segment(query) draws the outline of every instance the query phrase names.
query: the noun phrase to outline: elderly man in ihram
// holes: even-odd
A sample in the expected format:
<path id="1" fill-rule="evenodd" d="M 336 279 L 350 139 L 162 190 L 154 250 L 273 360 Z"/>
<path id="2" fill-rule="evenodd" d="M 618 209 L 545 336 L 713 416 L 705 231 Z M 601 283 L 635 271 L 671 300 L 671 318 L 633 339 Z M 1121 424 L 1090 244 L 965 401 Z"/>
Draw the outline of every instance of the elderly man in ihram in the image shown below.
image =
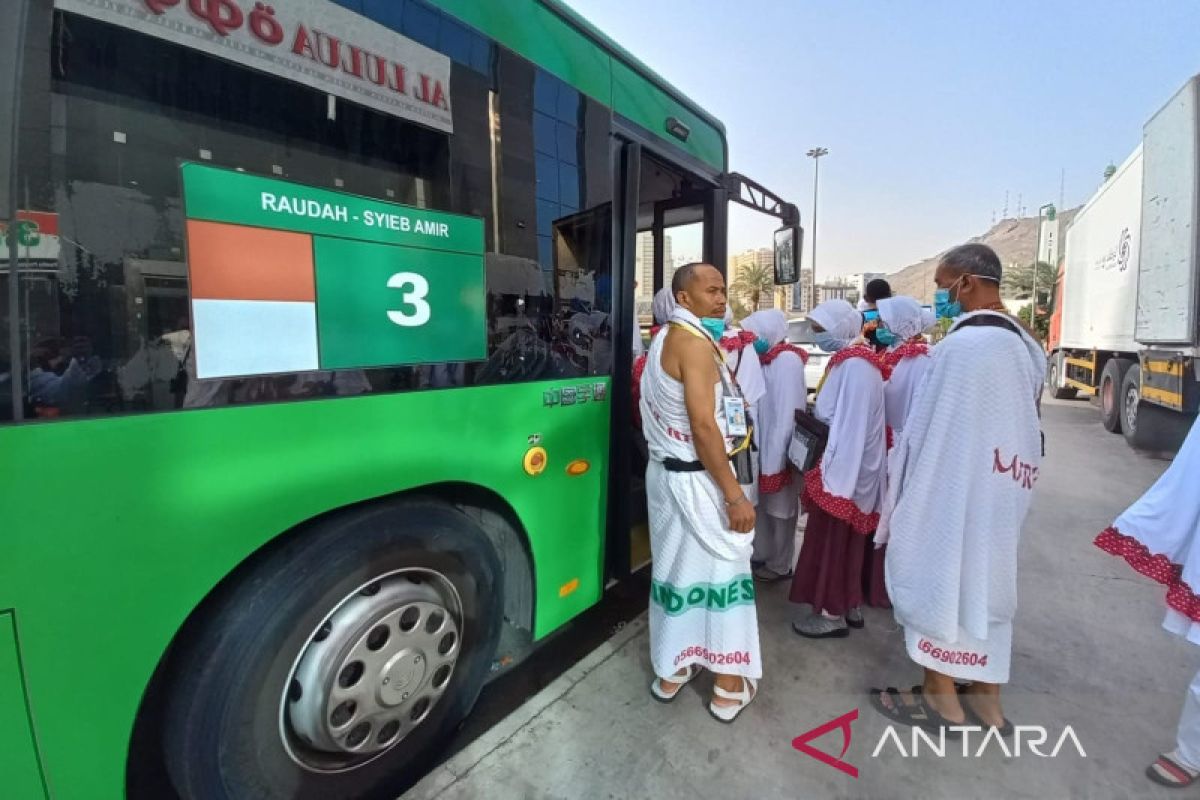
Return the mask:
<path id="1" fill-rule="evenodd" d="M 967 244 L 948 251 L 935 272 L 935 302 L 939 315 L 955 320 L 945 339 L 936 348 L 889 461 L 889 487 L 876 542 L 887 542 L 886 581 L 897 621 L 904 627 L 907 655 L 924 669 L 924 684 L 902 692 L 892 687 L 870 690 L 874 707 L 893 721 L 956 734 L 952 726 L 979 724 L 997 728 L 1003 737 L 1012 731 L 1000 704 L 1000 685 L 1009 680 L 1013 620 L 1017 603 L 1017 551 L 1021 528 L 1029 507 L 1042 456 L 1038 404 L 1046 363 L 1041 346 L 1005 311 L 1000 299 L 1001 264 L 993 250 L 981 244 Z"/>

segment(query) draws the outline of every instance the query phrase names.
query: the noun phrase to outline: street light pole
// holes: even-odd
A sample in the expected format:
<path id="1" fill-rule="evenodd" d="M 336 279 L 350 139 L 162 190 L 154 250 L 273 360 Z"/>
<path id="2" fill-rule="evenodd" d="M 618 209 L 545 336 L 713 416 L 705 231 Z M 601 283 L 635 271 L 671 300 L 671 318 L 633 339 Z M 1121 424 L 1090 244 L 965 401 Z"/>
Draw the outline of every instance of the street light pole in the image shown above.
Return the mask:
<path id="1" fill-rule="evenodd" d="M 817 229 L 817 220 L 819 177 L 819 164 L 820 158 L 828 154 L 829 150 L 823 147 L 816 147 L 807 151 L 806 155 L 814 159 L 814 193 L 812 223 L 812 253 L 810 261 L 810 301 L 808 309 L 809 313 L 817 303 L 816 281 Z"/>

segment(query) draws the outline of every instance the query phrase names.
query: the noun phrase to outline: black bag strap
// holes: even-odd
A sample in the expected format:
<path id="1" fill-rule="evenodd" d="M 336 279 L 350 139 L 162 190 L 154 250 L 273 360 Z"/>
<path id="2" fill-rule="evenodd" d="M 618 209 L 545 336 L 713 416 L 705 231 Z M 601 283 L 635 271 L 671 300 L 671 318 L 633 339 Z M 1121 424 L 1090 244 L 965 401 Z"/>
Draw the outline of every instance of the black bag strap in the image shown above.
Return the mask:
<path id="1" fill-rule="evenodd" d="M 969 317 L 956 325 L 953 332 L 968 326 L 977 327 L 997 327 L 1005 329 L 1022 337 L 1022 332 L 1018 326 L 1010 319 L 1003 315 L 999 314 L 985 313 Z"/>

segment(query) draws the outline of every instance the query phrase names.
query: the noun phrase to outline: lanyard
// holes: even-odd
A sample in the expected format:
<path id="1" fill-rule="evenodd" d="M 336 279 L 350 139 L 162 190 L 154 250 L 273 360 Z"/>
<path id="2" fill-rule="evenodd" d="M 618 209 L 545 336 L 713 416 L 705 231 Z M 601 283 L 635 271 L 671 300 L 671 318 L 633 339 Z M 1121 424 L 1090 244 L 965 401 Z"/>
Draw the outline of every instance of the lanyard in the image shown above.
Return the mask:
<path id="1" fill-rule="evenodd" d="M 668 324 L 706 341 L 712 348 L 717 365 L 719 378 L 722 384 L 724 395 L 741 398 L 743 396 L 735 375 L 729 371 L 722 352 L 717 344 L 709 334 L 690 323 L 673 321 Z M 729 382 L 726 381 L 726 374 L 729 374 Z M 729 388 L 732 381 L 733 389 Z"/>

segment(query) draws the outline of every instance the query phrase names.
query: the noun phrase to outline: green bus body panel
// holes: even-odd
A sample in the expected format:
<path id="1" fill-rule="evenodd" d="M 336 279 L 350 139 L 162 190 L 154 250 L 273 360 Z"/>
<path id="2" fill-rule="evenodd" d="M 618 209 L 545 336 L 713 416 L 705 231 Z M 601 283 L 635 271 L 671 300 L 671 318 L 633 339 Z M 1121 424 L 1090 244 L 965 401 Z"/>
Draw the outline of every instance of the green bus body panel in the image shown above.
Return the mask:
<path id="1" fill-rule="evenodd" d="M 726 170 L 723 128 L 715 121 L 703 119 L 676 100 L 663 87 L 670 87 L 668 83 L 563 3 L 552 3 L 563 16 L 535 0 L 511 0 L 501 3 L 482 3 L 477 0 L 428 0 L 438 7 L 640 125 L 669 144 L 704 162 L 718 171 Z M 665 121 L 670 116 L 675 116 L 691 128 L 691 135 L 685 143 L 665 134 Z M 617 54 L 615 58 L 590 39 L 589 35 Z"/>
<path id="2" fill-rule="evenodd" d="M 139 702 L 159 660 L 187 616 L 225 575 L 267 541 L 305 520 L 334 509 L 424 485 L 460 481 L 492 490 L 510 504 L 528 534 L 536 579 L 535 637 L 542 637 L 595 603 L 601 595 L 610 407 L 607 401 L 543 408 L 544 390 L 609 382 L 603 378 L 403 393 L 0 427 L 0 477 L 7 519 L 17 524 L 6 532 L 0 571 L 0 606 L 20 613 L 22 657 L 47 777 L 57 796 L 100 800 L 123 796 L 126 753 Z M 524 472 L 523 461 L 532 435 L 540 435 L 548 456 L 546 471 L 534 478 Z M 566 475 L 566 465 L 584 458 L 594 467 L 579 478 Z M 26 736 L 27 726 L 4 724 L 3 736 Z M 0 660 L 0 693 L 14 684 Z M 560 598 L 560 587 L 578 578 L 578 589 Z M 8 645 L 0 626 L 0 657 Z"/>
<path id="3" fill-rule="evenodd" d="M 38 761 L 36 748 L 29 722 L 29 714 L 24 693 L 20 664 L 18 660 L 13 615 L 9 613 L 0 613 L 0 722 L 0 785 L 0 794 L 8 800 L 24 800 L 47 797 Z"/>
<path id="4" fill-rule="evenodd" d="M 725 159 L 723 136 L 688 109 L 675 101 L 664 91 L 644 81 L 626 65 L 618 61 L 613 61 L 613 97 L 612 106 L 615 112 L 624 116 L 637 123 L 649 131 L 661 137 L 668 117 L 674 116 L 690 128 L 690 134 L 686 142 L 681 142 L 672 137 L 665 140 L 671 144 L 684 149 L 702 161 L 723 172 Z"/>

